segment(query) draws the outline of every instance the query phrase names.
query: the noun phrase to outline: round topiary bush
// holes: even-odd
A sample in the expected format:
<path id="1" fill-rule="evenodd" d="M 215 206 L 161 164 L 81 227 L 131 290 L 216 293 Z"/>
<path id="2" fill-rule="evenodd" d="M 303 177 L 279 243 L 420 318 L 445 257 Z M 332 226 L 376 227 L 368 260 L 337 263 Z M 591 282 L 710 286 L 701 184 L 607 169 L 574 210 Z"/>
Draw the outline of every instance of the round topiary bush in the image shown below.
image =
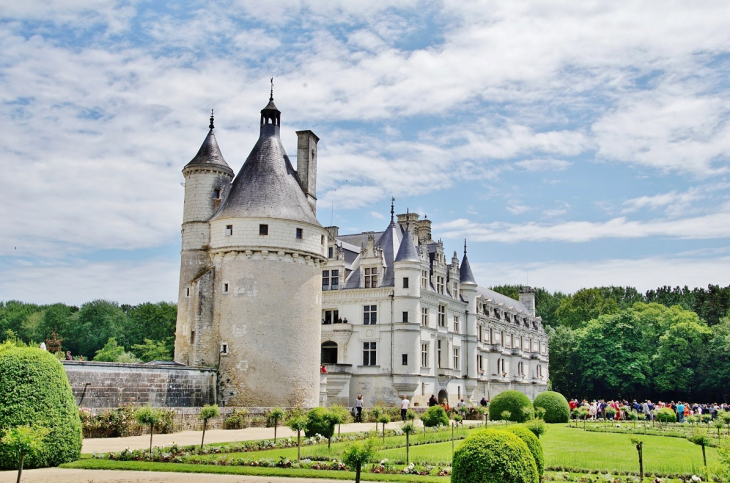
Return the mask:
<path id="1" fill-rule="evenodd" d="M 334 432 L 335 425 L 331 421 L 329 409 L 322 407 L 316 407 L 307 412 L 306 419 L 305 437 L 313 437 L 316 433 L 326 438 L 331 438 Z"/>
<path id="2" fill-rule="evenodd" d="M 24 462 L 24 466 L 29 468 L 54 466 L 79 459 L 82 442 L 82 429 L 78 411 L 64 367 L 53 355 L 40 349 L 14 347 L 0 350 L 0 433 L 7 429 L 21 425 L 42 426 L 50 429 L 49 434 L 43 439 L 43 448 L 34 456 L 27 458 Z M 5 445 L 0 445 L 0 470 L 11 470 L 17 468 L 17 455 L 10 453 Z"/>
<path id="3" fill-rule="evenodd" d="M 429 408 L 421 415 L 421 419 L 425 427 L 445 426 L 449 426 L 449 419 L 447 414 L 444 408 L 437 405 Z"/>
<path id="4" fill-rule="evenodd" d="M 540 407 L 545 409 L 544 421 L 547 423 L 565 423 L 569 422 L 570 416 L 570 407 L 565 397 L 560 393 L 552 391 L 548 391 L 539 394 L 534 400 L 533 405 L 536 408 Z"/>
<path id="5" fill-rule="evenodd" d="M 533 409 L 532 404 L 526 395 L 518 391 L 513 390 L 509 390 L 498 394 L 492 400 L 489 406 L 489 413 L 492 420 L 499 420 L 503 419 L 502 414 L 505 410 L 510 413 L 508 420 L 521 423 L 532 417 Z"/>
<path id="6" fill-rule="evenodd" d="M 540 479 L 542 479 L 544 468 L 544 455 L 542 446 L 540 442 L 533 432 L 523 426 L 510 426 L 504 430 L 512 432 L 522 440 L 527 446 L 534 458 Z"/>
<path id="7" fill-rule="evenodd" d="M 663 423 L 676 423 L 677 419 L 675 412 L 670 408 L 662 408 L 657 411 L 656 416 L 656 421 Z"/>
<path id="8" fill-rule="evenodd" d="M 534 458 L 524 441 L 514 434 L 503 430 L 483 430 L 470 435 L 455 452 L 453 458 L 451 483 L 538 483 L 540 478 Z"/>

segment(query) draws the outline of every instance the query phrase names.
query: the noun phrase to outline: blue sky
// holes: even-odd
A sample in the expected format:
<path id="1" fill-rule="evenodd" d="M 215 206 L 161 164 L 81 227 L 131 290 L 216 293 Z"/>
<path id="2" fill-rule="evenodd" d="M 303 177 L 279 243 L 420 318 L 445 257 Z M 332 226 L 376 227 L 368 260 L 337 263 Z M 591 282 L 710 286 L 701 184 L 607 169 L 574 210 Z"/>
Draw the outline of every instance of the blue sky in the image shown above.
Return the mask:
<path id="1" fill-rule="evenodd" d="M 387 0 L 370 2 L 283 0 L 279 1 L 163 2 L 95 0 L 29 1 L 0 6 L 0 164 L 0 300 L 81 303 L 100 297 L 125 303 L 176 299 L 183 194 L 181 169 L 196 153 L 206 134 L 210 108 L 216 109 L 216 136 L 227 161 L 237 172 L 258 136 L 258 112 L 267 102 L 270 76 L 274 76 L 276 105 L 282 110 L 282 139 L 292 159 L 295 154 L 295 130 L 311 129 L 319 136 L 318 213 L 322 225 L 338 224 L 341 233 L 382 230 L 388 222 L 390 196 L 395 196 L 397 212 L 416 211 L 433 219 L 433 234 L 459 255 L 465 237 L 476 278 L 484 286 L 519 282 L 569 292 L 585 286 L 632 285 L 643 291 L 660 285 L 730 285 L 730 84 L 730 37 L 726 2 L 559 2 L 479 2 Z"/>

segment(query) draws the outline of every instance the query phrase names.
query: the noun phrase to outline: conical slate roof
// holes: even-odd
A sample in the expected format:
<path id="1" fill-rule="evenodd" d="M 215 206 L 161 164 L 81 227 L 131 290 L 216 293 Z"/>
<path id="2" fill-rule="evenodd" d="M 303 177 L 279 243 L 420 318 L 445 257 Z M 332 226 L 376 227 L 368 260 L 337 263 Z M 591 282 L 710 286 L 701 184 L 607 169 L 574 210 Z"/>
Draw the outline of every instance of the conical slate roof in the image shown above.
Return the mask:
<path id="1" fill-rule="evenodd" d="M 262 123 L 258 140 L 232 184 L 230 192 L 212 219 L 260 217 L 285 219 L 320 226 L 301 187 L 297 174 L 285 152 L 279 136 L 279 125 Z M 268 109 L 276 109 L 272 99 L 262 113 Z"/>
<path id="2" fill-rule="evenodd" d="M 396 256 L 395 262 L 406 261 L 414 261 L 418 262 L 421 261 L 409 230 L 406 231 L 401 242 L 400 247 Z"/>
<path id="3" fill-rule="evenodd" d="M 225 161 L 216 140 L 212 126 L 209 132 L 195 157 L 185 166 L 185 168 L 198 166 L 202 167 L 215 165 L 229 172 L 232 177 L 233 171 Z"/>
<path id="4" fill-rule="evenodd" d="M 476 285 L 476 281 L 473 274 L 467 257 L 466 248 L 466 243 L 465 241 L 464 254 L 460 267 L 460 283 L 463 284 L 467 283 Z"/>
<path id="5" fill-rule="evenodd" d="M 392 220 L 386 229 L 375 244 L 382 249 L 385 268 L 382 281 L 381 286 L 394 286 L 394 274 L 393 263 L 397 252 L 401 244 L 401 240 L 403 236 L 402 229 Z"/>

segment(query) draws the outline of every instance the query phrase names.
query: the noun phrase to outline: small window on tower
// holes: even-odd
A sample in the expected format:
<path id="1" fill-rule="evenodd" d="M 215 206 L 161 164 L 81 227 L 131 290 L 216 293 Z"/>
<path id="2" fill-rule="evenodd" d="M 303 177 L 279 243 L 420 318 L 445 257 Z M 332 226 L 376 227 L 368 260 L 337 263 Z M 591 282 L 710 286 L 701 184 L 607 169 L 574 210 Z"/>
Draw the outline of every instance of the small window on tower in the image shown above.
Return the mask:
<path id="1" fill-rule="evenodd" d="M 231 236 L 233 231 L 233 225 L 226 225 L 226 233 L 225 231 L 226 236 Z"/>
<path id="2" fill-rule="evenodd" d="M 334 257 L 334 247 L 329 247 L 328 250 L 328 258 L 330 258 L 330 259 Z"/>
<path id="3" fill-rule="evenodd" d="M 228 282 L 224 282 L 222 288 L 223 293 L 229 293 L 229 284 Z"/>
<path id="4" fill-rule="evenodd" d="M 403 288 L 409 288 L 409 279 L 408 277 L 404 277 L 403 280 Z"/>
<path id="5" fill-rule="evenodd" d="M 268 235 L 268 225 L 266 224 L 260 224 L 259 227 L 259 235 Z"/>
<path id="6" fill-rule="evenodd" d="M 223 342 L 222 341 L 220 348 L 220 354 L 223 355 L 228 355 L 229 353 L 229 348 L 227 343 Z"/>
<path id="7" fill-rule="evenodd" d="M 300 239 L 300 241 L 303 237 L 303 229 L 301 228 L 296 228 L 296 239 Z"/>
<path id="8" fill-rule="evenodd" d="M 409 322 L 408 311 L 403 311 L 402 314 L 402 321 L 405 323 Z"/>
<path id="9" fill-rule="evenodd" d="M 402 365 L 408 365 L 408 354 L 402 354 Z"/>
<path id="10" fill-rule="evenodd" d="M 213 198 L 216 199 L 220 199 L 221 192 L 220 189 L 215 189 L 213 193 Z"/>
<path id="11" fill-rule="evenodd" d="M 325 236 L 323 235 L 321 235 L 321 244 L 324 245 L 325 243 Z"/>
<path id="12" fill-rule="evenodd" d="M 186 297 L 190 297 L 190 289 L 188 286 L 186 289 Z"/>

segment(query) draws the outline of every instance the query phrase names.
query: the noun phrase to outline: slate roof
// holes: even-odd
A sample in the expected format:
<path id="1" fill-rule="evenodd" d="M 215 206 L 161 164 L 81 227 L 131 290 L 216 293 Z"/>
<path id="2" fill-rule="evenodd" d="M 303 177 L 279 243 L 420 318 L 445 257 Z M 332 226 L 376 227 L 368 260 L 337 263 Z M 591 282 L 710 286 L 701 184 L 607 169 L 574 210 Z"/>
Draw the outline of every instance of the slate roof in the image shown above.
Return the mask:
<path id="1" fill-rule="evenodd" d="M 202 167 L 214 165 L 228 172 L 233 176 L 233 171 L 224 159 L 216 140 L 213 127 L 211 128 L 195 157 L 184 167 Z"/>
<path id="2" fill-rule="evenodd" d="M 483 297 L 483 298 L 490 299 L 498 304 L 504 304 L 505 307 L 512 307 L 518 311 L 529 313 L 528 309 L 519 301 L 511 298 L 489 289 L 479 286 L 477 288 L 477 294 Z"/>
<path id="3" fill-rule="evenodd" d="M 212 219 L 257 217 L 276 218 L 297 221 L 321 226 L 311 208 L 301 187 L 297 173 L 286 154 L 280 139 L 278 126 L 263 124 L 261 128 L 260 137 L 233 182 L 228 196 Z M 265 109 L 276 108 L 272 100 Z"/>
<path id="4" fill-rule="evenodd" d="M 468 260 L 466 253 L 465 252 L 460 266 L 460 283 L 470 283 L 475 284 L 477 283 L 475 279 Z"/>
<path id="5" fill-rule="evenodd" d="M 403 232 L 401 227 L 392 220 L 387 228 L 377 240 L 376 245 L 382 249 L 382 254 L 385 267 L 381 286 L 394 286 L 394 270 L 393 263 L 397 252 L 401 244 L 401 240 L 403 237 Z"/>
<path id="6" fill-rule="evenodd" d="M 420 262 L 420 258 L 416 248 L 409 230 L 407 230 L 404 234 L 398 251 L 394 261 L 413 261 Z"/>

